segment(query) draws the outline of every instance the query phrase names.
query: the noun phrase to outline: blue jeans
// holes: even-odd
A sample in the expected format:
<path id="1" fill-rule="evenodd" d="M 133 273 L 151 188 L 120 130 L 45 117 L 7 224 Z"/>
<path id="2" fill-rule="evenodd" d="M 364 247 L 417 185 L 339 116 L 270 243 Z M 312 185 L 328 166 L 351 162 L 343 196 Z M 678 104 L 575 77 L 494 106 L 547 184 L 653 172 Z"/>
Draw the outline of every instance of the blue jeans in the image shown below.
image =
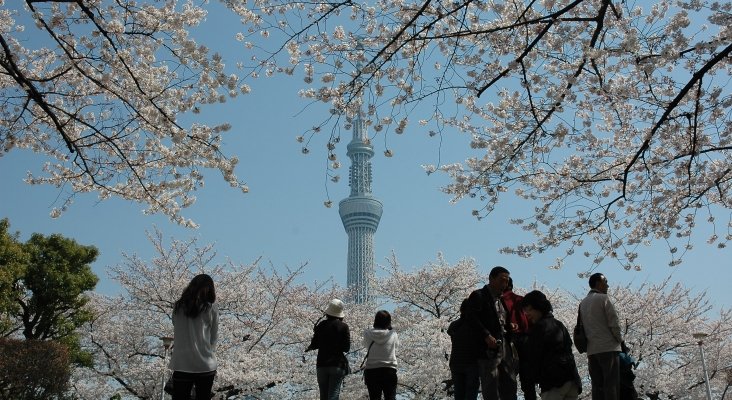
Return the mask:
<path id="1" fill-rule="evenodd" d="M 459 368 L 451 368 L 451 376 L 453 380 L 454 392 L 454 396 L 455 400 L 476 400 L 478 395 L 480 384 L 477 364 L 474 366 L 470 366 Z"/>
<path id="2" fill-rule="evenodd" d="M 316 372 L 320 395 L 320 400 L 338 400 L 343 380 L 346 374 L 346 370 L 339 367 L 317 367 Z"/>

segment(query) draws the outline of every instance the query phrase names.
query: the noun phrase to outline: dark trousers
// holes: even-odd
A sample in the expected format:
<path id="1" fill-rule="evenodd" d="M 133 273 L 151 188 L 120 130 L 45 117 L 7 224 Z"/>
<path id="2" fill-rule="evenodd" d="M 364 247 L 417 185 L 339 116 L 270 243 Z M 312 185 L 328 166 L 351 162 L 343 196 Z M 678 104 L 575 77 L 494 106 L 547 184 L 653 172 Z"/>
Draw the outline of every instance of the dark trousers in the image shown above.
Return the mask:
<path id="1" fill-rule="evenodd" d="M 519 358 L 519 368 L 520 386 L 525 400 L 537 400 L 535 383 L 532 380 L 530 376 L 530 371 L 531 367 L 529 357 L 528 334 L 517 334 L 514 338 L 514 342 Z"/>
<path id="2" fill-rule="evenodd" d="M 455 367 L 450 367 L 451 375 L 453 381 L 454 395 L 454 400 L 477 400 L 480 384 L 478 369 L 477 365 L 467 365 L 469 366 Z"/>
<path id="3" fill-rule="evenodd" d="M 509 355 L 507 358 L 502 358 L 478 359 L 482 396 L 484 400 L 517 400 L 517 390 L 516 377 L 512 366 L 512 362 Z"/>
<path id="4" fill-rule="evenodd" d="M 200 373 L 192 373 L 177 371 L 173 371 L 173 389 L 172 400 L 189 400 L 193 398 L 197 400 L 210 400 L 212 396 L 211 392 L 216 372 L 215 371 Z M 195 397 L 191 397 L 191 392 L 195 386 Z"/>
<path id="5" fill-rule="evenodd" d="M 397 376 L 397 372 L 395 368 L 384 367 L 382 368 L 364 369 L 364 379 L 369 395 L 369 400 L 380 400 L 383 392 L 384 400 L 396 400 Z"/>
<path id="6" fill-rule="evenodd" d="M 619 400 L 619 352 L 605 352 L 591 355 L 588 355 L 588 367 L 591 380 L 592 394 L 592 400 Z"/>

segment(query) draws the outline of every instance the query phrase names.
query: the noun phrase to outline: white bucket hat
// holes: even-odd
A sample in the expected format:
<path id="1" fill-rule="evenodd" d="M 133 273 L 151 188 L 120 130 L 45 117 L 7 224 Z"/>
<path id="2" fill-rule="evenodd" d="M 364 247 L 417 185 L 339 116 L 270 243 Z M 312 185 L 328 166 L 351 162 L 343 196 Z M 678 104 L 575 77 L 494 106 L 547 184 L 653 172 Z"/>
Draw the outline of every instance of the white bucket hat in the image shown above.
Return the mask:
<path id="1" fill-rule="evenodd" d="M 337 298 L 330 301 L 325 311 L 325 314 L 331 316 L 339 318 L 344 318 L 344 313 L 343 309 L 344 307 L 343 302 Z"/>

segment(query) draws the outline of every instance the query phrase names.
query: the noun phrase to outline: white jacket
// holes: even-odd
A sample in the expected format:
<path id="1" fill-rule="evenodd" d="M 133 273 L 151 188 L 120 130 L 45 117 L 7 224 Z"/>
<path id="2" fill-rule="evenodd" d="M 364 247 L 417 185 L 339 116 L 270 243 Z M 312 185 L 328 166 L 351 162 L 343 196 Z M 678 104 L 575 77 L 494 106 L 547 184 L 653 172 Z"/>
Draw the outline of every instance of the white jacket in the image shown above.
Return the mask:
<path id="1" fill-rule="evenodd" d="M 368 356 L 365 363 L 364 368 L 367 369 L 387 367 L 397 369 L 396 351 L 399 344 L 399 340 L 396 331 L 381 329 L 369 328 L 364 331 L 363 338 L 363 345 L 368 349 Z"/>
<path id="2" fill-rule="evenodd" d="M 169 368 L 174 371 L 197 373 L 209 372 L 217 370 L 217 361 L 214 352 L 218 334 L 218 309 L 216 304 L 212 304 L 208 309 L 202 312 L 195 318 L 188 318 L 181 309 L 173 315 L 174 333 L 174 341 Z"/>
<path id="3" fill-rule="evenodd" d="M 607 352 L 621 351 L 621 346 L 622 338 L 618 315 L 608 295 L 592 289 L 580 304 L 580 314 L 586 335 L 588 339 L 588 345 L 587 354 L 590 355 Z"/>

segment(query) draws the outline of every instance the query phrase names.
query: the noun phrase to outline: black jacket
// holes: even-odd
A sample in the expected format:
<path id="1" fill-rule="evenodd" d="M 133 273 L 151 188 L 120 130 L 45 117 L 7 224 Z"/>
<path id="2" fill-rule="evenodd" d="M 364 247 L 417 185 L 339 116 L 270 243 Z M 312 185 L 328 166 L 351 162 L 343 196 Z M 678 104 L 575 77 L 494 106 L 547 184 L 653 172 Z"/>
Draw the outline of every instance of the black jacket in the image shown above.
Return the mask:
<path id="1" fill-rule="evenodd" d="M 471 330 L 465 318 L 462 317 L 457 320 L 452 322 L 449 326 L 447 332 L 451 339 L 451 351 L 449 361 L 450 368 L 460 370 L 473 367 L 477 369 L 477 359 L 481 341 L 476 337 Z"/>
<path id="2" fill-rule="evenodd" d="M 573 381 L 581 392 L 581 383 L 572 351 L 572 342 L 566 327 L 550 313 L 533 325 L 529 334 L 529 360 L 531 379 L 534 383 L 538 383 L 542 391 L 562 386 L 569 381 Z"/>
<path id="3" fill-rule="evenodd" d="M 492 294 L 487 284 L 483 288 L 475 290 L 471 293 L 468 299 L 469 305 L 466 315 L 467 322 L 470 326 L 474 336 L 480 343 L 479 354 L 479 358 L 488 358 L 488 347 L 484 340 L 489 334 L 498 340 L 506 340 L 510 339 L 503 333 L 510 331 L 510 321 L 507 319 L 502 327 L 495 305 L 495 298 Z M 505 310 L 508 310 L 502 299 L 499 299 Z"/>
<path id="4" fill-rule="evenodd" d="M 341 320 L 334 318 L 329 318 L 318 323 L 314 329 L 314 333 L 308 350 L 318 349 L 316 366 L 319 367 L 343 366 L 344 353 L 350 351 L 350 334 L 348 325 Z"/>

